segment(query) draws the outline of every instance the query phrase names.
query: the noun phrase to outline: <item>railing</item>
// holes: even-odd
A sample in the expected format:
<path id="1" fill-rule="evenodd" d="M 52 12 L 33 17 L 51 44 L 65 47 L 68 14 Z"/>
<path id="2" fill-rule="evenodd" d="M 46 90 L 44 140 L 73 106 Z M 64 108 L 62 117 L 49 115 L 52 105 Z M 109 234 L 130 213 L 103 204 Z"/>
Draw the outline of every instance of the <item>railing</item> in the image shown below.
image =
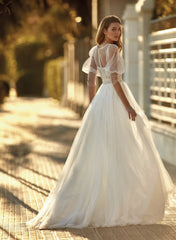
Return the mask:
<path id="1" fill-rule="evenodd" d="M 176 127 L 176 28 L 167 28 L 169 29 L 162 30 L 152 31 L 150 37 L 150 50 L 151 72 L 151 87 L 150 85 L 151 95 L 150 97 L 151 101 L 150 110 L 151 118 L 161 123 L 163 122 L 173 127 Z M 159 25 L 163 26 L 162 21 L 160 20 L 151 21 L 151 25 L 159 26 Z M 163 20 L 166 24 L 167 17 Z M 170 23 L 172 18 L 168 18 Z M 176 17 L 173 17 L 173 22 Z"/>

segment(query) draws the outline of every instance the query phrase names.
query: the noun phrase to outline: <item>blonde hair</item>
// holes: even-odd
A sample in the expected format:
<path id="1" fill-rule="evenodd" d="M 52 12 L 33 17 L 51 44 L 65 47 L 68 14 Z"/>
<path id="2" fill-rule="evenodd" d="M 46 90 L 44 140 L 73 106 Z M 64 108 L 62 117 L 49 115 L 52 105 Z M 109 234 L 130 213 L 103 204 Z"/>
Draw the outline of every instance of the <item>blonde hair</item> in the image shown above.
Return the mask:
<path id="1" fill-rule="evenodd" d="M 114 15 L 111 15 L 104 17 L 101 21 L 98 27 L 98 28 L 95 40 L 98 45 L 99 45 L 104 42 L 105 36 L 104 32 L 102 31 L 105 29 L 107 30 L 111 23 L 120 23 L 118 24 L 122 25 L 120 18 Z M 122 43 L 121 39 L 122 29 L 121 27 L 121 33 L 118 41 L 114 42 L 114 44 L 116 44 L 119 48 L 120 52 L 122 49 Z"/>

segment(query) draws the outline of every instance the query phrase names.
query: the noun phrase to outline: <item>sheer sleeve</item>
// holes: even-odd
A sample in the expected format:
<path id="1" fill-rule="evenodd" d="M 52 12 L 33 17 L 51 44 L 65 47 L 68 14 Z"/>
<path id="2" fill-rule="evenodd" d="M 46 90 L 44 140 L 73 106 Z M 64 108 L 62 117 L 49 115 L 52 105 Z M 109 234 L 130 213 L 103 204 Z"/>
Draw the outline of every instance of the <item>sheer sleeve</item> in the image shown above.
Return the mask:
<path id="1" fill-rule="evenodd" d="M 90 69 L 88 74 L 87 83 L 88 86 L 95 86 L 96 84 L 96 76 L 97 68 L 94 58 L 94 56 L 91 57 Z"/>
<path id="2" fill-rule="evenodd" d="M 94 57 L 94 53 L 96 46 L 92 48 L 89 52 L 89 57 L 84 63 L 82 69 L 82 71 L 88 74 L 87 83 L 87 85 L 92 86 L 96 85 L 96 79 L 97 71 L 97 67 Z"/>
<path id="3" fill-rule="evenodd" d="M 109 47 L 107 55 L 107 62 L 108 62 L 107 66 L 108 70 L 110 73 L 111 80 L 113 84 L 116 84 L 117 82 L 122 80 L 122 75 L 124 72 L 124 64 L 123 59 L 120 55 L 119 51 L 118 46 L 117 46 L 113 44 Z"/>
<path id="4" fill-rule="evenodd" d="M 89 53 L 89 57 L 84 63 L 82 67 L 82 71 L 88 74 L 90 73 L 88 72 L 92 72 L 96 74 L 97 72 L 97 67 L 95 62 L 93 58 L 92 60 L 92 58 L 94 54 L 94 52 L 96 48 L 96 46 L 94 46 L 94 47 L 90 49 Z"/>

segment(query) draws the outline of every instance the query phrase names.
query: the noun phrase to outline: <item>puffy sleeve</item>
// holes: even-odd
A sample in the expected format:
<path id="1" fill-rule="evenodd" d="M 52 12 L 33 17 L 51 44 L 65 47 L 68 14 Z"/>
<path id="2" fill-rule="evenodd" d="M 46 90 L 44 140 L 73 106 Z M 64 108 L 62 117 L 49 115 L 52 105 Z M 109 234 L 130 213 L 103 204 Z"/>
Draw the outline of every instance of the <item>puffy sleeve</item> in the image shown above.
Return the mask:
<path id="1" fill-rule="evenodd" d="M 92 72 L 96 74 L 97 72 L 97 67 L 95 62 L 94 57 L 93 55 L 96 48 L 96 46 L 94 46 L 94 47 L 90 49 L 89 53 L 89 57 L 84 63 L 82 67 L 82 71 L 88 74 L 90 73 L 88 72 Z"/>
<path id="2" fill-rule="evenodd" d="M 113 45 L 110 45 L 108 50 L 107 53 L 107 70 L 109 71 L 112 83 L 114 84 L 120 80 L 122 79 L 122 75 L 124 72 L 124 63 L 123 59 L 120 54 L 119 51 L 118 46 L 114 45 L 116 44 L 111 44 Z"/>
<path id="3" fill-rule="evenodd" d="M 96 79 L 97 71 L 97 67 L 94 57 L 94 52 L 96 48 L 96 46 L 94 46 L 89 52 L 89 57 L 84 63 L 82 67 L 82 71 L 88 74 L 87 83 L 87 85 L 92 86 L 96 85 Z"/>

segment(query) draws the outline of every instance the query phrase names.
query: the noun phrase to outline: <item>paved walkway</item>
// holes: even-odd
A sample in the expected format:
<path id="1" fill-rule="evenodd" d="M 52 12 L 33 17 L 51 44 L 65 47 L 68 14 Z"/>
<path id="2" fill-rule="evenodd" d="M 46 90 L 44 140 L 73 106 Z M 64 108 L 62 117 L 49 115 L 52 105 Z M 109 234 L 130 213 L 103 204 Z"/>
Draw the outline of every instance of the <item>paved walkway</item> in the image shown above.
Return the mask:
<path id="1" fill-rule="evenodd" d="M 99 228 L 69 229 L 54 231 L 44 230 L 46 231 L 30 230 L 25 227 L 25 222 L 35 216 L 41 207 L 49 192 L 61 173 L 64 163 L 74 137 L 80 125 L 80 121 L 77 115 L 68 109 L 59 107 L 56 101 L 49 99 L 38 99 L 18 98 L 16 99 L 8 99 L 0 113 L 0 192 L 0 239 L 35 240 L 42 240 L 46 239 L 51 240 L 55 239 L 60 240 L 78 240 L 82 239 L 97 240 L 172 240 L 176 239 L 176 196 L 172 202 L 172 206 L 167 211 L 164 219 L 161 223 L 145 226 L 129 226 L 121 227 Z M 169 164 L 165 164 L 175 183 L 176 181 L 176 167 Z"/>

